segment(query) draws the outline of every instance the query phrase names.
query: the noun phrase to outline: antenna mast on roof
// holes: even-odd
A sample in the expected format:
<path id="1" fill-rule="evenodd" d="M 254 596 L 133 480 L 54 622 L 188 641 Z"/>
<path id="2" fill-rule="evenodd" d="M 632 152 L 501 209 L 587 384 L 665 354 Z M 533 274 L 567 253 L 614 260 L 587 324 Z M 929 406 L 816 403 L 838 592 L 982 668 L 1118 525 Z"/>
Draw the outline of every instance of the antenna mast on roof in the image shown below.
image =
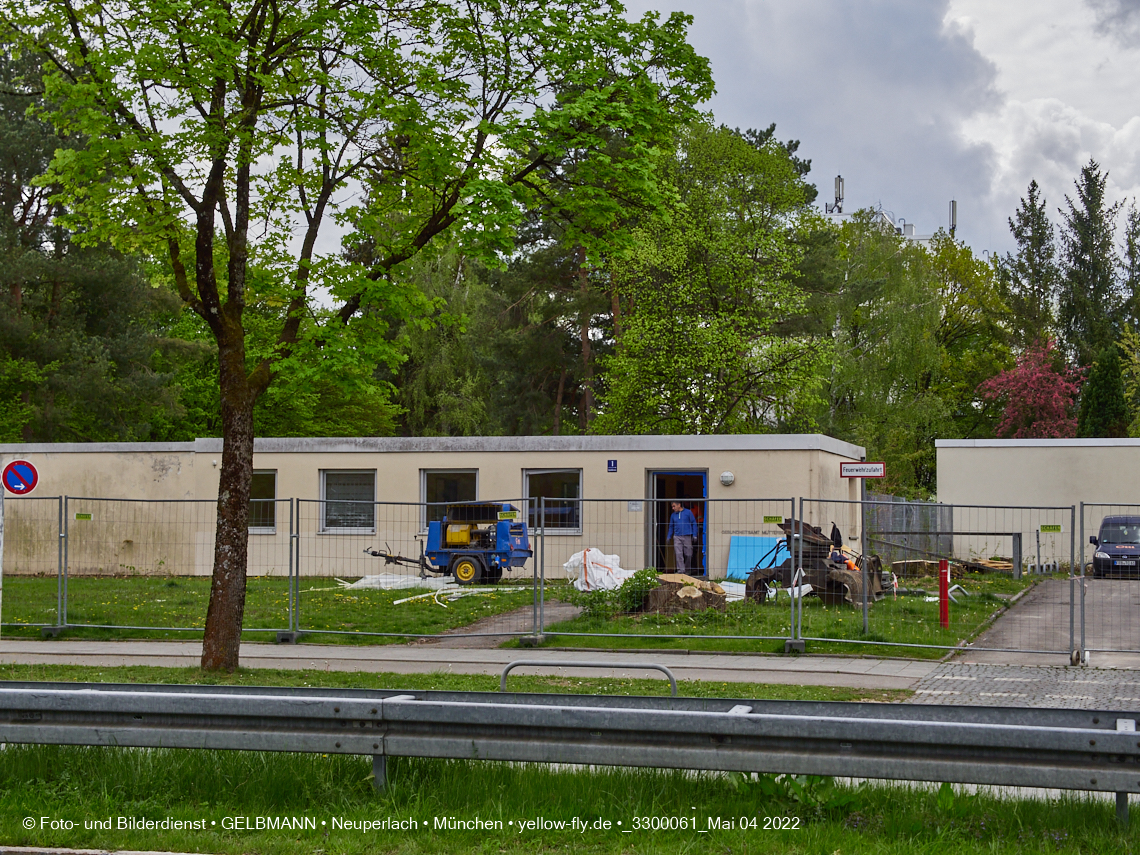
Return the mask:
<path id="1" fill-rule="evenodd" d="M 837 175 L 835 179 L 835 204 L 825 203 L 825 213 L 842 213 L 844 197 L 844 180 L 841 175 Z"/>

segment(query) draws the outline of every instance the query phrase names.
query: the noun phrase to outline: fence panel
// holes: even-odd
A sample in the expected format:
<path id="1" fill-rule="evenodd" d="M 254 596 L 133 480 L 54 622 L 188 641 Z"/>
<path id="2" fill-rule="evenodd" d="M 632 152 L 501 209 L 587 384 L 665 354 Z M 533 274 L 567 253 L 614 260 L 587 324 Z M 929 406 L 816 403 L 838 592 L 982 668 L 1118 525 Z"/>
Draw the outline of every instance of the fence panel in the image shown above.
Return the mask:
<path id="1" fill-rule="evenodd" d="M 798 566 L 804 567 L 810 583 L 827 586 L 826 594 L 805 597 L 799 604 L 798 637 L 810 640 L 918 648 L 957 648 L 1072 654 L 1076 648 L 1073 507 L 987 507 L 892 501 L 855 502 L 803 500 L 804 523 L 821 529 L 814 550 L 811 531 L 804 537 Z M 826 569 L 817 560 L 829 552 L 826 542 L 834 525 L 850 553 L 852 578 Z M 951 577 L 945 614 L 938 573 L 940 560 L 949 562 Z M 863 564 L 859 557 L 864 553 L 882 560 L 877 580 L 873 560 L 867 561 L 867 584 L 863 587 Z M 854 526 L 840 527 L 840 520 L 854 520 Z"/>
<path id="2" fill-rule="evenodd" d="M 1079 546 L 1081 570 L 1081 648 L 1086 654 L 1100 652 L 1140 652 L 1140 505 L 1102 504 L 1082 504 L 1080 511 L 1081 524 Z M 1096 538 L 1096 545 L 1089 541 Z"/>
<path id="3" fill-rule="evenodd" d="M 80 497 L 64 497 L 63 626 L 131 630 L 163 630 L 173 633 L 198 632 L 204 627 L 214 558 L 216 500 L 130 500 Z M 287 629 L 289 621 L 290 543 L 293 502 L 286 499 L 252 502 L 244 631 L 269 633 Z"/>
<path id="4" fill-rule="evenodd" d="M 790 562 L 780 526 L 790 523 L 795 501 L 788 498 L 744 500 L 602 499 L 558 500 L 556 513 L 547 515 L 539 530 L 543 538 L 544 632 L 548 635 L 575 638 L 574 644 L 621 647 L 630 645 L 620 639 L 636 639 L 650 646 L 676 646 L 676 640 L 715 640 L 693 646 L 732 650 L 781 649 L 791 630 L 791 603 L 786 591 L 769 599 L 746 599 L 743 581 L 754 567 Z M 578 575 L 582 552 L 596 548 L 626 571 L 653 570 L 655 575 L 683 572 L 719 584 L 727 594 L 723 599 L 701 596 L 686 604 L 685 598 L 652 595 L 644 584 L 628 596 L 576 590 L 567 575 Z M 678 539 L 670 526 L 675 502 L 692 515 L 692 543 L 677 549 Z M 757 645 L 762 640 L 779 640 L 779 645 Z"/>
<path id="5" fill-rule="evenodd" d="M 534 635 L 539 608 L 538 564 L 532 557 L 523 568 L 510 568 L 498 582 L 461 586 L 428 560 L 421 567 L 429 521 L 443 519 L 448 504 L 297 500 L 296 587 L 295 630 L 331 641 L 347 641 L 355 637 L 388 642 L 430 638 L 454 646 L 495 646 L 509 636 Z M 527 516 L 527 499 L 498 502 L 453 503 L 449 506 L 511 505 Z M 536 552 L 540 547 L 532 533 L 529 546 Z M 476 526 L 484 532 L 493 524 L 484 522 Z"/>
<path id="6" fill-rule="evenodd" d="M 3 609 L 3 626 L 8 629 L 57 625 L 62 601 L 62 497 L 8 497 L 4 500 Z"/>

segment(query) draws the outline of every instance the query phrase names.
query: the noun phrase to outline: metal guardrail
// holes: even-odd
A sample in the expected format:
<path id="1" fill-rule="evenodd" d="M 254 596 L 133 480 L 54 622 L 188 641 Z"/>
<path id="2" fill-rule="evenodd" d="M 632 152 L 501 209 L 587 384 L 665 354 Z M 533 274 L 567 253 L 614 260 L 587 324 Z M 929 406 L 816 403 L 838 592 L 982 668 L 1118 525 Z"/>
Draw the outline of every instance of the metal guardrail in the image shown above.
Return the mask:
<path id="1" fill-rule="evenodd" d="M 372 755 L 377 787 L 386 785 L 386 757 L 399 756 L 842 776 L 1117 792 L 1118 808 L 1130 792 L 1140 793 L 1140 735 L 1132 729 L 1140 713 L 887 704 L 411 691 L 407 692 L 142 685 L 5 683 L 0 688 L 0 742 L 21 743 L 250 750 Z"/>
<path id="2" fill-rule="evenodd" d="M 677 681 L 672 671 L 664 665 L 630 662 L 555 661 L 551 660 L 517 660 L 509 663 L 502 671 L 499 692 L 506 692 L 507 675 L 514 669 L 520 667 L 550 667 L 575 668 L 656 670 L 662 673 L 669 679 L 672 697 L 678 697 Z"/>

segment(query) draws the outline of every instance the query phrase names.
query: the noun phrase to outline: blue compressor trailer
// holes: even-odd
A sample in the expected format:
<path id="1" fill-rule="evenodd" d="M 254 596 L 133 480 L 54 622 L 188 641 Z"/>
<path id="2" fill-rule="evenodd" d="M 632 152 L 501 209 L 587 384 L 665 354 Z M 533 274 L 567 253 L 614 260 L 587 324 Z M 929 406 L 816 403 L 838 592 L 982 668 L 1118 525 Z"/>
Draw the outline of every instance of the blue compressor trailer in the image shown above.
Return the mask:
<path id="1" fill-rule="evenodd" d="M 505 571 L 522 566 L 534 555 L 529 543 L 527 524 L 518 508 L 507 503 L 466 503 L 447 506 L 443 520 L 429 522 L 426 543 L 419 560 L 370 549 L 365 550 L 368 554 L 385 559 L 385 563 L 419 566 L 422 574 L 426 572 L 451 576 L 461 585 L 498 583 Z"/>

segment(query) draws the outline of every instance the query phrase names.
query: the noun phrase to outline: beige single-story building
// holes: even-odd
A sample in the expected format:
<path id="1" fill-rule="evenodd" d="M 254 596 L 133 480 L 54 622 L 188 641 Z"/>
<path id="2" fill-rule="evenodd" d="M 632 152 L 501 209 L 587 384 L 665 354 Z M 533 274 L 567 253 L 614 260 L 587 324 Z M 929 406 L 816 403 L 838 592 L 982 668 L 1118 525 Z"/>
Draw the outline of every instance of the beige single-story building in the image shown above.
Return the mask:
<path id="1" fill-rule="evenodd" d="M 939 502 L 961 506 L 1003 506 L 1060 508 L 1056 511 L 1036 513 L 1044 524 L 1062 525 L 1062 533 L 1041 536 L 1049 546 L 1044 557 L 1066 561 L 1071 541 L 1075 541 L 1078 552 L 1084 547 L 1086 562 L 1092 559 L 1087 537 L 1097 533 L 1102 517 L 1115 514 L 1140 514 L 1140 439 L 1114 438 L 1087 438 L 1083 439 L 1016 439 L 936 440 Z M 1027 512 L 1006 511 L 1005 517 L 1027 517 Z M 1027 558 L 1032 554 L 1028 540 L 1025 545 Z M 1067 509 L 1076 506 L 1075 520 Z M 996 518 L 1000 512 L 990 512 Z"/>
<path id="2" fill-rule="evenodd" d="M 1140 439 L 1016 439 L 936 440 L 938 501 L 950 504 L 1020 505 L 1077 505 L 1081 503 L 1140 504 Z"/>
<path id="3" fill-rule="evenodd" d="M 302 575 L 360 576 L 393 570 L 363 553 L 365 547 L 385 547 L 406 556 L 417 556 L 428 521 L 442 515 L 446 502 L 507 501 L 524 508 L 543 499 L 545 514 L 541 520 L 532 508 L 529 521 L 545 531 L 545 573 L 555 578 L 570 555 L 590 545 L 623 556 L 626 563 L 672 569 L 673 557 L 665 542 L 671 500 L 679 500 L 695 512 L 701 525 L 700 561 L 711 576 L 724 576 L 734 537 L 778 537 L 775 521 L 791 516 L 793 498 L 853 500 L 859 497 L 859 481 L 840 476 L 840 463 L 864 460 L 864 448 L 821 435 L 735 435 L 416 438 L 267 438 L 255 440 L 250 574 L 286 574 L 294 564 Z M 219 438 L 180 443 L 0 444 L 1 462 L 26 459 L 38 469 L 39 481 L 33 494 L 9 499 L 4 572 L 52 572 L 61 516 L 67 535 L 69 573 L 146 572 L 209 573 L 212 562 L 213 525 L 222 445 Z M 858 516 L 853 506 L 842 507 L 848 518 L 837 520 L 851 539 L 858 538 Z M 61 509 L 54 496 L 68 497 Z"/>

